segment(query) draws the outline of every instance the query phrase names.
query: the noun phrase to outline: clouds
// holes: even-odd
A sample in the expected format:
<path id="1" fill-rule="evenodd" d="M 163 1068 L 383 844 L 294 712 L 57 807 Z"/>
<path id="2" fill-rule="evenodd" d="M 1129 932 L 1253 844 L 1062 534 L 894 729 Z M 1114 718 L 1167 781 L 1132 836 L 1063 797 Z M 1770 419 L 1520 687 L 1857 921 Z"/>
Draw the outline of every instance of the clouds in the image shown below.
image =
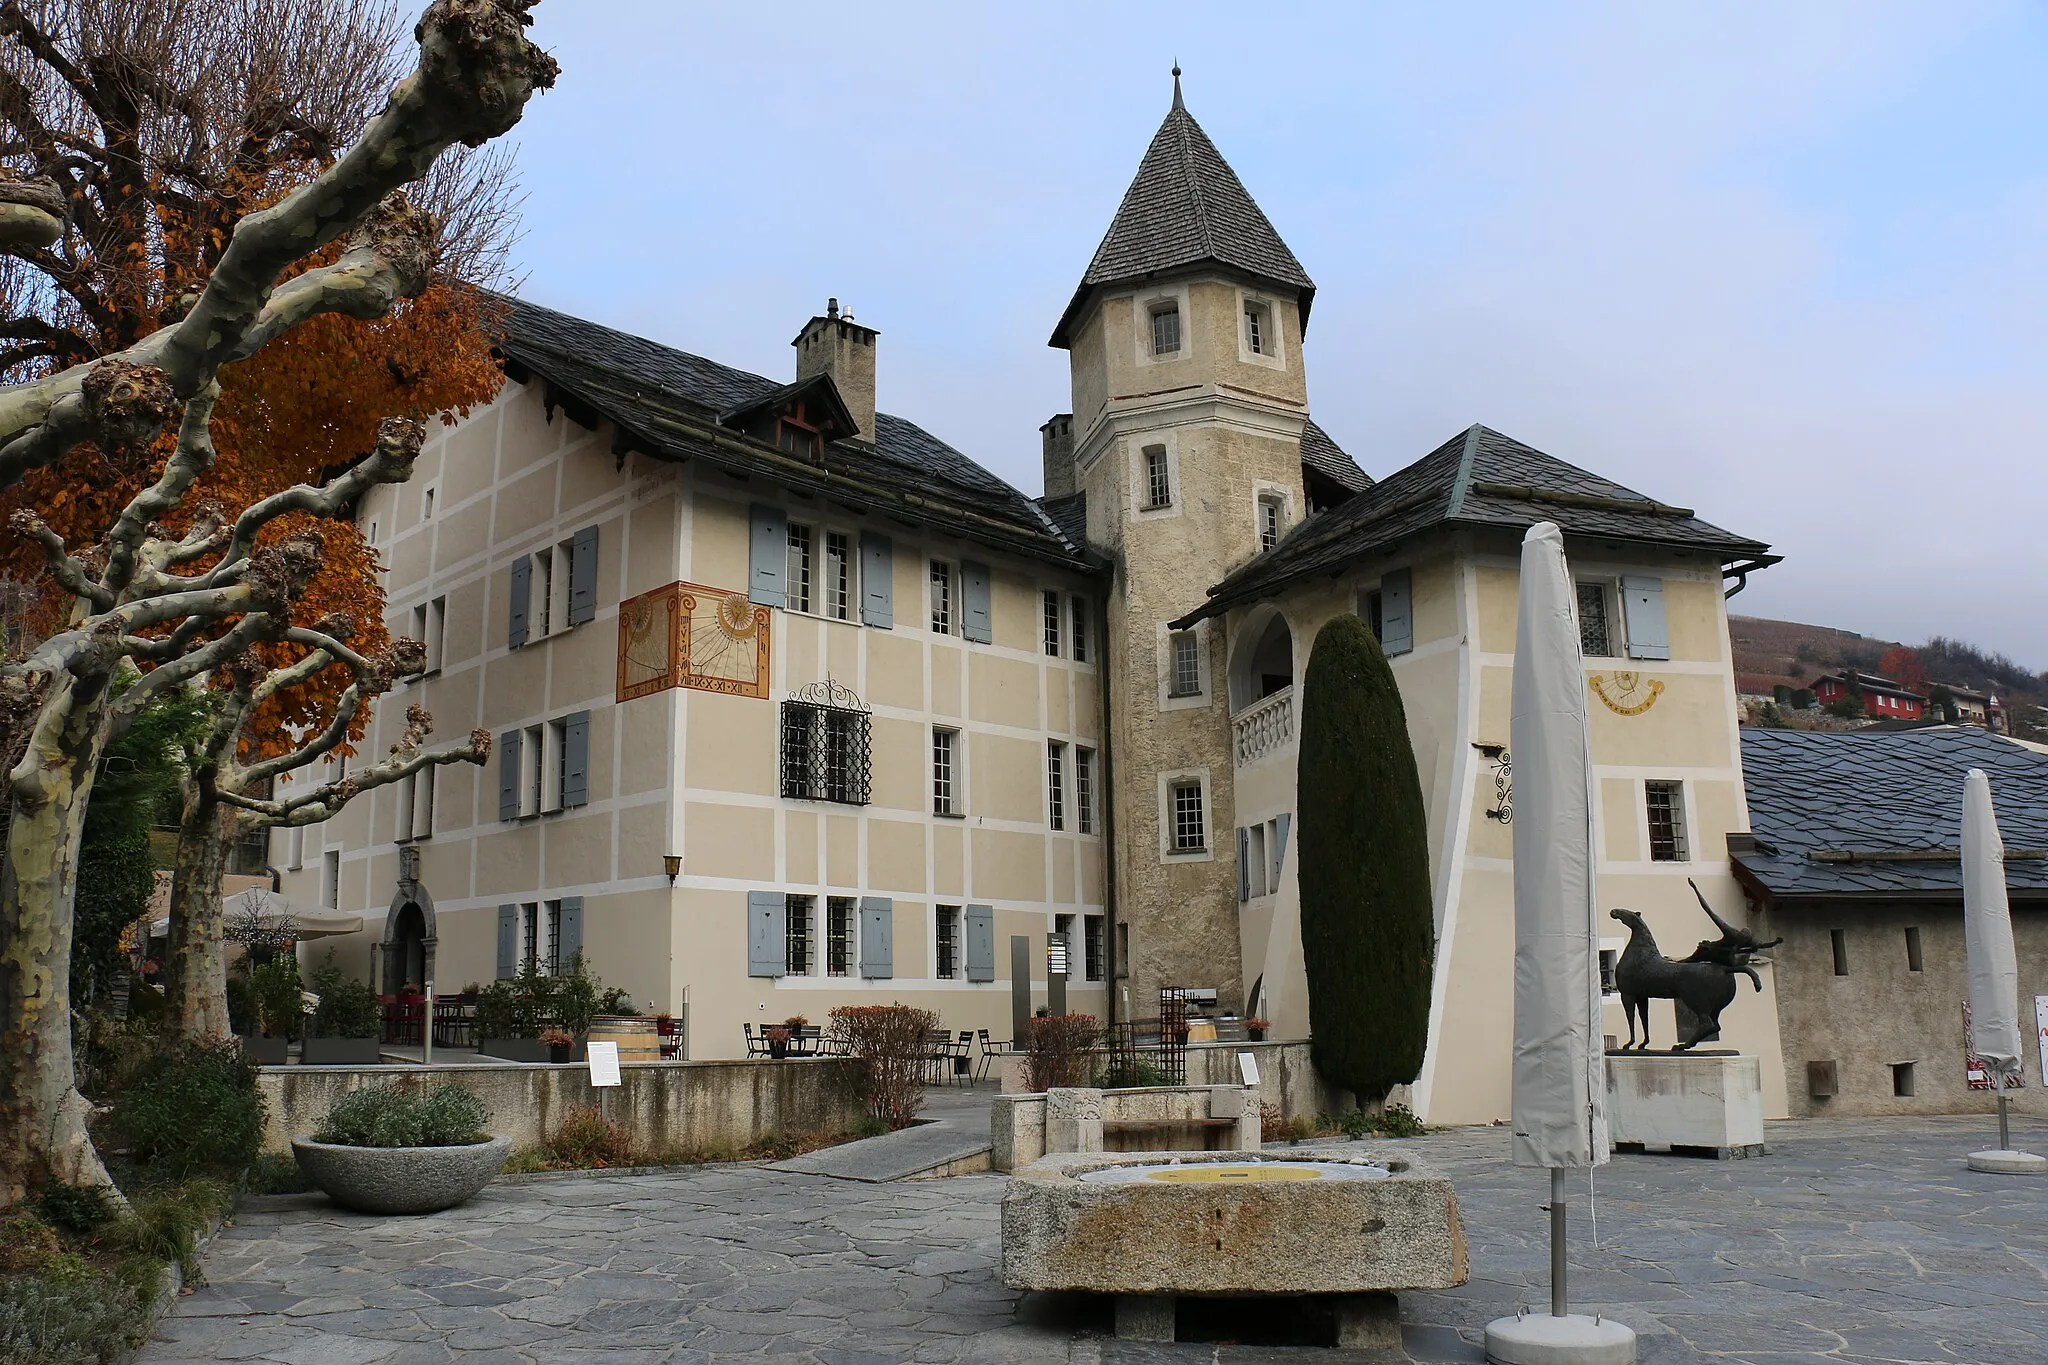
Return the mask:
<path id="1" fill-rule="evenodd" d="M 1169 6 L 952 8 L 686 7 L 550 0 L 535 31 L 564 62 L 564 80 L 521 125 L 532 297 L 776 376 L 793 368 L 786 342 L 831 293 L 882 332 L 880 396 L 1029 490 L 1037 488 L 1037 424 L 1067 404 L 1065 356 L 1043 345 L 1168 103 L 1172 59 L 1185 67 L 1188 103 L 1320 285 L 1306 355 L 1317 418 L 1375 474 L 1389 473 L 1475 419 L 1777 546 L 1788 562 L 1754 578 L 1742 608 L 1912 639 L 1941 631 L 2048 666 L 2048 621 L 2035 603 L 2048 558 L 2036 528 L 2042 496 L 2048 165 L 2043 16 L 2032 6 Z"/>

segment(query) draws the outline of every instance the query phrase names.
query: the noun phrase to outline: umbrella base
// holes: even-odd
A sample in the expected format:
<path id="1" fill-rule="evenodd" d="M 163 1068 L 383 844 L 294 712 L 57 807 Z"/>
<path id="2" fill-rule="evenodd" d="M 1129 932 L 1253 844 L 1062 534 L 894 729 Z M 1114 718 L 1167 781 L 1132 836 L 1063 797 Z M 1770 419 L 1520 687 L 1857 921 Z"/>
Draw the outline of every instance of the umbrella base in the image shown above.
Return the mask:
<path id="1" fill-rule="evenodd" d="M 2035 1154 L 2011 1150 L 1988 1150 L 1969 1154 L 1966 1161 L 1970 1170 L 1986 1173 L 2025 1175 L 2048 1175 L 2048 1159 Z"/>
<path id="2" fill-rule="evenodd" d="M 1485 1341 L 1487 1360 L 1498 1365 L 1633 1365 L 1636 1359 L 1636 1333 L 1619 1322 L 1575 1314 L 1560 1317 L 1534 1313 L 1522 1316 L 1497 1319 L 1487 1325 Z"/>

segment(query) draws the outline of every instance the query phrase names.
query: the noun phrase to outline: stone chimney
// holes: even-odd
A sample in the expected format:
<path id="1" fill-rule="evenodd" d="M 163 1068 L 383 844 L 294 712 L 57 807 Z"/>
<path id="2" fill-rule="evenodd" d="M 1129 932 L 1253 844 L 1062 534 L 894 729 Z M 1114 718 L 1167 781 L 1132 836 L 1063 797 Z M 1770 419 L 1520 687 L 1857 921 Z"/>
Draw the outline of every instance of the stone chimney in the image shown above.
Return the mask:
<path id="1" fill-rule="evenodd" d="M 799 381 L 821 374 L 829 375 L 858 428 L 858 439 L 871 445 L 875 442 L 876 408 L 876 330 L 856 324 L 850 309 L 842 314 L 838 299 L 830 298 L 824 315 L 812 317 L 791 344 L 798 350 L 796 376 Z"/>
<path id="2" fill-rule="evenodd" d="M 1073 414 L 1056 414 L 1041 426 L 1044 496 L 1049 499 L 1070 497 L 1077 491 L 1073 435 Z"/>

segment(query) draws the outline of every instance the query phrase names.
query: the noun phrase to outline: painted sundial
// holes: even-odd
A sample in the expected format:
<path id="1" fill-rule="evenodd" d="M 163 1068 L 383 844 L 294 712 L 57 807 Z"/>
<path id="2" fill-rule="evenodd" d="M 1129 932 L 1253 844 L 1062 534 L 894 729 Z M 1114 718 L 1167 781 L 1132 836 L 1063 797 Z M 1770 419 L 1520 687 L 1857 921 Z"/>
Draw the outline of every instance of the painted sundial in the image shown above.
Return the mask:
<path id="1" fill-rule="evenodd" d="M 674 583 L 621 603 L 619 628 L 617 698 L 622 702 L 676 686 L 757 698 L 767 696 L 770 673 L 771 610 L 753 604 L 743 592 L 689 583 Z"/>

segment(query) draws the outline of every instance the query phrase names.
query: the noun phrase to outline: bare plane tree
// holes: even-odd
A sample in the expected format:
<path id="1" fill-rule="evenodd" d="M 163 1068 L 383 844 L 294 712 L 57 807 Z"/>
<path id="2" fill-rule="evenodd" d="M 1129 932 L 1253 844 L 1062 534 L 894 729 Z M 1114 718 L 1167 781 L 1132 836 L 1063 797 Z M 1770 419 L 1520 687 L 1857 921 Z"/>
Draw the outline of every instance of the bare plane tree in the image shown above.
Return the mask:
<path id="1" fill-rule="evenodd" d="M 176 445 L 157 480 L 127 505 L 96 546 L 72 547 L 26 512 L 16 528 L 41 544 L 51 576 L 78 603 L 69 625 L 0 673 L 0 752 L 8 766 L 8 855 L 0 883 L 0 1202 L 46 1182 L 111 1187 L 86 1128 L 87 1105 L 73 1085 L 68 976 L 77 851 L 93 779 L 110 730 L 124 712 L 235 663 L 255 644 L 286 639 L 345 660 L 348 644 L 293 616 L 319 558 L 316 538 L 298 535 L 258 548 L 263 529 L 287 514 L 338 517 L 372 486 L 409 479 L 425 428 L 411 417 L 385 420 L 373 451 L 340 476 L 263 497 L 233 517 L 197 515 L 182 535 L 164 527 L 214 457 L 209 425 L 220 367 L 248 356 L 301 321 L 326 311 L 373 318 L 425 283 L 439 226 L 396 191 L 423 177 L 452 145 L 479 146 L 514 126 L 533 90 L 553 85 L 557 65 L 524 35 L 534 0 L 433 0 L 416 29 L 420 58 L 350 149 L 312 181 L 272 206 L 243 216 L 193 296 L 175 301 L 175 318 L 112 355 L 0 391 L 0 488 L 85 441 L 128 452 L 175 428 Z M 58 241 L 64 208 L 33 183 L 1 198 L 0 241 Z M 282 279 L 303 258 L 346 238 L 337 261 Z M 139 11 L 176 9 L 175 0 L 136 0 Z"/>

